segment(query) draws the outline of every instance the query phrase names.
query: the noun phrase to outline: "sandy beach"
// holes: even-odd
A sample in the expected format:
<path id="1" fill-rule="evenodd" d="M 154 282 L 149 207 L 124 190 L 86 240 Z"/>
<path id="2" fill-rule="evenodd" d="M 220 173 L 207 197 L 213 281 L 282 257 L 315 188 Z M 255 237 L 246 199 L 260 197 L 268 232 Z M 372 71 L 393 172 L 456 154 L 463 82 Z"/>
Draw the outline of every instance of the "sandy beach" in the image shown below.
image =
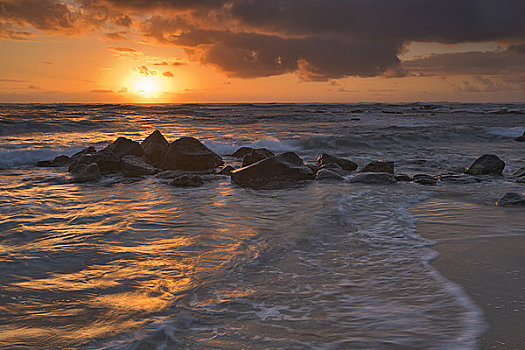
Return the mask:
<path id="1" fill-rule="evenodd" d="M 523 331 L 525 320 L 525 277 L 523 251 L 525 244 L 525 222 L 522 209 L 507 209 L 473 204 L 447 199 L 433 198 L 412 208 L 412 212 L 418 218 L 417 231 L 421 236 L 438 243 L 431 248 L 438 251 L 440 255 L 430 263 L 447 279 L 461 286 L 468 295 L 483 311 L 488 328 L 481 338 L 480 343 L 481 349 L 525 349 L 525 335 Z"/>

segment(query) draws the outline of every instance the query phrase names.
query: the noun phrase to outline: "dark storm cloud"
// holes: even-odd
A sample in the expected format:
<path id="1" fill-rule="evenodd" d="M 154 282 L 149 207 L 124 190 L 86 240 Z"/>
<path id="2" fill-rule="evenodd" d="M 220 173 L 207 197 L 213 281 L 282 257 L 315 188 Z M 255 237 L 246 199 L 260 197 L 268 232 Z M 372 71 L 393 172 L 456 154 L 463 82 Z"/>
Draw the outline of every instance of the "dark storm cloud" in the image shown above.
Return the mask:
<path id="1" fill-rule="evenodd" d="M 502 62 L 510 62 L 511 67 L 522 67 L 520 60 L 512 55 L 525 51 L 522 44 L 525 40 L 525 0 L 263 0 L 69 0 L 4 0 L 0 0 L 0 36 L 9 36 L 2 28 L 14 29 L 13 24 L 28 25 L 46 31 L 81 27 L 103 29 L 108 38 L 123 39 L 120 30 L 124 29 L 138 41 L 144 38 L 165 44 L 184 48 L 191 60 L 215 65 L 231 76 L 250 78 L 297 72 L 304 80 L 323 80 L 348 76 L 377 76 L 400 77 L 411 73 L 412 69 L 427 74 L 440 67 L 446 71 L 475 70 L 490 70 L 490 61 L 496 72 L 508 71 Z M 482 42 L 491 41 L 514 45 L 504 53 L 471 53 L 428 58 L 401 65 L 398 57 L 411 41 L 449 43 Z M 474 61 L 478 65 L 468 66 L 467 61 Z"/>

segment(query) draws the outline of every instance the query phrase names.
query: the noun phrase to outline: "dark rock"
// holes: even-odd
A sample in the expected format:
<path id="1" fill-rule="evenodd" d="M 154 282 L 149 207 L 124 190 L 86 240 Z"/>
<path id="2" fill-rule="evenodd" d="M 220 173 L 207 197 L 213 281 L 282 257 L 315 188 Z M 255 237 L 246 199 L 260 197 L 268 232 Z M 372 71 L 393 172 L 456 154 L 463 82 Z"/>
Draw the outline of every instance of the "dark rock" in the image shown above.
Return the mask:
<path id="1" fill-rule="evenodd" d="M 470 175 L 501 175 L 502 172 L 505 166 L 505 162 L 495 155 L 490 154 L 486 154 L 475 160 L 467 169 L 466 173 Z"/>
<path id="2" fill-rule="evenodd" d="M 327 169 L 320 169 L 317 173 L 315 179 L 318 180 L 328 180 L 343 181 L 344 177 L 334 171 Z"/>
<path id="3" fill-rule="evenodd" d="M 166 152 L 166 156 L 164 162 L 164 166 L 168 169 L 193 170 L 201 170 L 214 169 L 224 164 L 221 157 L 216 154 L 196 139 L 192 137 L 183 137 L 170 144 Z"/>
<path id="4" fill-rule="evenodd" d="M 249 147 L 241 147 L 230 156 L 237 158 L 242 158 L 246 155 L 251 153 L 254 149 Z"/>
<path id="5" fill-rule="evenodd" d="M 520 142 L 524 142 L 525 140 L 525 132 L 522 134 L 524 135 L 514 138 L 514 140 Z"/>
<path id="6" fill-rule="evenodd" d="M 176 187 L 198 187 L 204 184 L 203 180 L 200 176 L 196 175 L 181 175 L 177 177 L 173 179 L 173 180 L 170 184 Z"/>
<path id="7" fill-rule="evenodd" d="M 141 144 L 142 149 L 147 160 L 149 162 L 154 165 L 161 165 L 169 145 L 169 143 L 159 131 L 156 130 L 146 138 Z"/>
<path id="8" fill-rule="evenodd" d="M 399 174 L 395 175 L 396 182 L 408 182 L 412 181 L 412 178 L 406 174 Z"/>
<path id="9" fill-rule="evenodd" d="M 267 158 L 248 166 L 232 171 L 231 176 L 232 183 L 245 187 L 260 188 L 277 188 L 301 181 L 306 180 L 313 180 L 315 175 L 311 169 L 305 165 L 302 159 L 293 152 L 288 152 L 273 157 Z"/>
<path id="10" fill-rule="evenodd" d="M 222 175 L 226 175 L 230 176 L 232 171 L 236 169 L 230 165 L 226 165 L 217 172 L 217 174 Z"/>
<path id="11" fill-rule="evenodd" d="M 444 174 L 438 176 L 438 180 L 448 183 L 466 184 L 475 183 L 479 183 L 481 180 L 475 177 L 466 175 L 464 174 Z"/>
<path id="12" fill-rule="evenodd" d="M 322 169 L 339 170 L 343 170 L 341 166 L 339 164 L 335 163 L 327 163 L 329 164 L 324 164 L 319 168 Z"/>
<path id="13" fill-rule="evenodd" d="M 508 193 L 507 193 L 497 200 L 495 204 L 500 207 L 506 207 L 510 206 L 525 207 L 525 196 L 522 195 L 518 193 L 510 192 Z"/>
<path id="14" fill-rule="evenodd" d="M 381 172 L 394 174 L 394 162 L 390 161 L 372 161 L 374 162 L 370 162 L 364 166 L 361 172 Z"/>
<path id="15" fill-rule="evenodd" d="M 55 167 L 55 165 L 53 161 L 51 160 L 46 160 L 42 161 L 38 161 L 37 163 L 37 167 Z"/>
<path id="16" fill-rule="evenodd" d="M 75 172 L 75 169 L 80 165 L 87 165 L 93 163 L 97 163 L 101 173 L 104 174 L 109 174 L 117 172 L 120 170 L 120 159 L 112 152 L 105 149 L 93 154 L 84 154 L 74 159 L 69 167 L 68 172 Z"/>
<path id="17" fill-rule="evenodd" d="M 145 158 L 131 155 L 126 155 L 121 158 L 121 170 L 124 176 L 133 177 L 139 177 L 145 175 L 152 175 L 156 173 L 156 169 L 151 165 L 146 162 Z"/>
<path id="18" fill-rule="evenodd" d="M 524 177 L 525 177 L 525 167 L 522 167 L 520 168 L 513 173 L 512 175 L 519 178 Z"/>
<path id="19" fill-rule="evenodd" d="M 243 157 L 242 166 L 243 167 L 250 165 L 264 159 L 274 156 L 274 154 L 266 149 L 262 148 L 263 149 L 254 149 L 251 153 L 247 154 Z"/>
<path id="20" fill-rule="evenodd" d="M 424 185 L 436 185 L 437 183 L 437 179 L 433 176 L 425 174 L 417 174 L 413 176 L 413 182 Z"/>
<path id="21" fill-rule="evenodd" d="M 78 158 L 83 155 L 88 154 L 93 154 L 97 152 L 95 147 L 91 146 L 89 146 L 89 147 L 83 150 L 78 152 L 71 156 L 71 159 L 72 161 Z"/>
<path id="22" fill-rule="evenodd" d="M 79 183 L 86 182 L 95 181 L 101 178 L 101 172 L 96 162 L 90 164 L 79 164 L 75 169 L 75 170 L 72 174 L 72 181 Z"/>
<path id="23" fill-rule="evenodd" d="M 143 156 L 144 153 L 139 143 L 124 137 L 120 137 L 111 144 L 107 146 L 104 150 L 112 152 L 116 157 L 121 158 L 126 155 Z"/>
<path id="24" fill-rule="evenodd" d="M 377 184 L 392 184 L 396 182 L 395 175 L 388 173 L 373 172 L 369 173 L 360 173 L 352 177 L 348 182 L 354 183 Z"/>
<path id="25" fill-rule="evenodd" d="M 362 119 L 359 118 L 351 118 L 351 121 L 358 121 Z"/>
<path id="26" fill-rule="evenodd" d="M 317 166 L 321 167 L 324 165 L 333 163 L 337 164 L 343 169 L 349 171 L 353 171 L 357 169 L 358 165 L 355 163 L 349 160 L 343 158 L 337 157 L 327 154 L 322 154 L 318 157 L 317 162 Z"/>

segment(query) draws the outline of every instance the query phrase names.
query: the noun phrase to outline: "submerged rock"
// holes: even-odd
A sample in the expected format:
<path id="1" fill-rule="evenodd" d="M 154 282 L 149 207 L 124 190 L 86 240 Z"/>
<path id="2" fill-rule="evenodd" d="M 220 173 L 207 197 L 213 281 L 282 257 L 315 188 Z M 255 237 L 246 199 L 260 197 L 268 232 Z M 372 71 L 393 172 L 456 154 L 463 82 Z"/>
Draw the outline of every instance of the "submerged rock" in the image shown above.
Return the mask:
<path id="1" fill-rule="evenodd" d="M 355 170 L 359 167 L 356 163 L 346 159 L 322 153 L 317 159 L 317 166 L 321 167 L 327 164 L 329 164 L 333 163 L 337 164 L 343 169 L 349 171 L 353 171 Z"/>
<path id="2" fill-rule="evenodd" d="M 519 178 L 525 177 L 525 167 L 522 167 L 520 168 L 513 173 L 512 175 Z"/>
<path id="3" fill-rule="evenodd" d="M 433 176 L 426 174 L 417 174 L 413 176 L 413 182 L 424 185 L 436 185 L 437 183 L 437 179 Z"/>
<path id="4" fill-rule="evenodd" d="M 464 184 L 478 183 L 482 181 L 476 177 L 471 176 L 464 174 L 444 174 L 438 176 L 437 179 L 443 182 L 449 183 Z"/>
<path id="5" fill-rule="evenodd" d="M 395 184 L 396 180 L 394 175 L 390 173 L 371 172 L 369 173 L 360 173 L 352 177 L 348 182 L 354 183 L 377 184 Z"/>
<path id="6" fill-rule="evenodd" d="M 524 142 L 525 140 L 525 130 L 523 134 L 524 135 L 522 135 L 518 137 L 514 138 L 514 140 L 520 142 Z"/>
<path id="7" fill-rule="evenodd" d="M 281 187 L 304 180 L 314 180 L 314 174 L 312 170 L 304 164 L 303 160 L 293 152 L 288 152 L 279 155 L 264 159 L 251 165 L 232 171 L 231 176 L 232 183 L 245 187 L 260 188 L 276 188 Z"/>
<path id="8" fill-rule="evenodd" d="M 315 178 L 317 180 L 326 180 L 343 181 L 344 177 L 334 171 L 329 169 L 323 168 L 318 171 Z"/>
<path id="9" fill-rule="evenodd" d="M 226 165 L 217 172 L 217 174 L 222 175 L 226 175 L 230 176 L 232 171 L 236 169 L 234 167 L 230 165 Z"/>
<path id="10" fill-rule="evenodd" d="M 222 158 L 208 148 L 195 138 L 191 137 L 183 137 L 171 143 L 168 147 L 164 161 L 164 165 L 167 169 L 194 170 L 205 170 L 214 169 L 224 164 Z"/>
<path id="11" fill-rule="evenodd" d="M 396 182 L 408 182 L 412 181 L 412 178 L 406 174 L 399 174 L 395 175 Z"/>
<path id="12" fill-rule="evenodd" d="M 508 193 L 507 193 L 497 200 L 495 204 L 500 207 L 506 207 L 510 206 L 521 207 L 525 207 L 525 196 L 518 193 L 510 192 Z"/>
<path id="13" fill-rule="evenodd" d="M 155 129 L 155 131 L 142 141 L 141 146 L 147 161 L 154 165 L 160 165 L 162 162 L 169 145 L 169 143 L 159 131 Z"/>
<path id="14" fill-rule="evenodd" d="M 362 172 L 381 172 L 394 174 L 394 162 L 390 161 L 374 161 L 366 164 L 361 171 Z"/>
<path id="15" fill-rule="evenodd" d="M 100 179 L 102 175 L 97 163 L 92 163 L 90 164 L 80 164 L 76 167 L 74 172 L 72 174 L 72 181 L 78 183 L 95 181 Z"/>
<path id="16" fill-rule="evenodd" d="M 107 151 L 112 152 L 116 157 L 121 158 L 126 155 L 143 156 L 144 153 L 139 143 L 124 137 L 118 137 L 113 143 L 107 146 L 104 150 Z"/>
<path id="17" fill-rule="evenodd" d="M 42 161 L 37 162 L 37 166 L 40 167 L 63 167 L 68 166 L 71 162 L 71 158 L 65 155 L 61 155 L 56 157 L 52 160 L 48 160 Z"/>
<path id="18" fill-rule="evenodd" d="M 470 175 L 501 175 L 503 170 L 505 166 L 505 162 L 495 155 L 489 154 L 485 154 L 477 159 L 466 169 L 466 173 Z"/>
<path id="19" fill-rule="evenodd" d="M 139 177 L 145 175 L 152 175 L 156 173 L 156 169 L 152 165 L 148 164 L 144 158 L 131 155 L 126 155 L 121 158 L 121 171 L 124 176 L 133 177 Z"/>
<path id="20" fill-rule="evenodd" d="M 172 186 L 179 187 L 198 187 L 204 184 L 203 180 L 200 176 L 196 175 L 181 175 L 177 177 L 173 179 L 174 180 L 170 183 Z"/>

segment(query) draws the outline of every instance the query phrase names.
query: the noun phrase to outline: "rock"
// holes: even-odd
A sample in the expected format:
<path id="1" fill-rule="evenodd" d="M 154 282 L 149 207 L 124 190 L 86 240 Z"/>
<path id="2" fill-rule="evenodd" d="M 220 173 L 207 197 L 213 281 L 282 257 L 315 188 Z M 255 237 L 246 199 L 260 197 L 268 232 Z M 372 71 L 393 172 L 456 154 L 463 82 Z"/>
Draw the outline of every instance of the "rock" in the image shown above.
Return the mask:
<path id="1" fill-rule="evenodd" d="M 525 177 L 525 167 L 522 167 L 520 168 L 513 173 L 512 175 L 519 178 Z"/>
<path id="2" fill-rule="evenodd" d="M 126 155 L 143 156 L 144 153 L 139 143 L 124 137 L 120 137 L 111 144 L 107 146 L 104 150 L 112 152 L 116 157 L 121 158 Z"/>
<path id="3" fill-rule="evenodd" d="M 173 180 L 170 184 L 176 187 L 198 187 L 204 184 L 203 180 L 200 176 L 196 175 L 181 175 L 177 177 L 173 179 Z"/>
<path id="4" fill-rule="evenodd" d="M 251 165 L 232 171 L 231 176 L 232 183 L 245 187 L 260 188 L 277 188 L 301 181 L 306 180 L 313 180 L 315 176 L 312 170 L 304 164 L 303 160 L 293 152 L 287 152 L 279 155 L 264 159 Z"/>
<path id="5" fill-rule="evenodd" d="M 525 140 L 525 132 L 522 134 L 524 135 L 514 138 L 514 140 L 520 142 L 524 142 Z"/>
<path id="6" fill-rule="evenodd" d="M 81 165 L 87 165 L 93 163 L 97 163 L 100 171 L 103 174 L 109 174 L 117 172 L 120 170 L 120 159 L 112 152 L 105 149 L 93 154 L 84 154 L 80 156 L 73 160 L 68 169 L 69 172 L 74 172 L 77 167 Z"/>
<path id="7" fill-rule="evenodd" d="M 374 161 L 366 164 L 361 171 L 362 172 L 381 172 L 394 174 L 394 162 L 390 161 Z"/>
<path id="8" fill-rule="evenodd" d="M 255 149 L 250 153 L 247 154 L 243 157 L 242 166 L 243 167 L 250 165 L 264 159 L 274 156 L 274 154 L 266 149 L 262 148 L 263 149 Z"/>
<path id="9" fill-rule="evenodd" d="M 171 143 L 168 147 L 164 161 L 164 165 L 167 169 L 194 170 L 203 170 L 214 169 L 224 164 L 222 158 L 216 154 L 196 139 L 192 137 L 183 137 Z"/>
<path id="10" fill-rule="evenodd" d="M 357 169 L 358 165 L 355 163 L 349 160 L 343 158 L 337 157 L 327 154 L 322 154 L 318 157 L 317 162 L 317 166 L 321 167 L 324 165 L 332 163 L 338 164 L 342 169 L 349 171 L 353 171 Z"/>
<path id="11" fill-rule="evenodd" d="M 466 175 L 464 174 L 445 174 L 437 176 L 438 180 L 443 182 L 450 183 L 464 184 L 477 183 L 481 182 L 481 180 L 475 177 Z"/>
<path id="12" fill-rule="evenodd" d="M 146 162 L 145 158 L 132 155 L 126 155 L 121 158 L 121 170 L 124 176 L 133 177 L 139 177 L 145 175 L 152 175 L 156 173 L 156 169 L 151 165 Z"/>
<path id="13" fill-rule="evenodd" d="M 392 184 L 396 182 L 395 176 L 393 174 L 387 173 L 373 172 L 368 173 L 360 173 L 352 177 L 348 182 L 354 183 L 377 184 Z"/>
<path id="14" fill-rule="evenodd" d="M 237 158 L 242 158 L 246 155 L 251 153 L 254 149 L 249 147 L 241 147 L 230 156 Z"/>
<path id="15" fill-rule="evenodd" d="M 68 166 L 71 162 L 71 158 L 67 156 L 63 155 L 54 158 L 54 160 L 49 160 L 41 161 L 37 162 L 37 166 L 40 167 L 63 167 Z"/>
<path id="16" fill-rule="evenodd" d="M 236 169 L 234 167 L 230 165 L 226 165 L 217 172 L 217 174 L 222 175 L 226 175 L 230 176 L 232 171 Z"/>
<path id="17" fill-rule="evenodd" d="M 437 183 L 437 179 L 433 176 L 425 174 L 417 174 L 413 176 L 413 182 L 424 185 L 436 185 Z"/>
<path id="18" fill-rule="evenodd" d="M 142 142 L 140 146 L 141 146 L 147 161 L 154 165 L 161 165 L 169 145 L 169 143 L 159 131 L 157 129 L 151 134 Z"/>
<path id="19" fill-rule="evenodd" d="M 399 174 L 395 175 L 396 182 L 408 182 L 412 181 L 412 178 L 406 174 Z"/>
<path id="20" fill-rule="evenodd" d="M 102 175 L 97 163 L 93 163 L 89 164 L 79 164 L 75 169 L 72 175 L 72 181 L 78 183 L 94 181 L 100 179 Z"/>
<path id="21" fill-rule="evenodd" d="M 516 206 L 521 207 L 525 207 L 525 196 L 518 193 L 510 192 L 508 193 L 507 193 L 497 200 L 495 204 L 500 207 Z"/>
<path id="22" fill-rule="evenodd" d="M 343 181 L 344 179 L 345 178 L 334 171 L 327 169 L 320 169 L 317 173 L 315 179 L 318 180 L 328 180 Z"/>
<path id="23" fill-rule="evenodd" d="M 96 148 L 92 146 L 89 146 L 89 147 L 83 150 L 78 152 L 71 156 L 71 159 L 72 161 L 78 158 L 83 155 L 88 154 L 92 154 L 97 153 Z"/>
<path id="24" fill-rule="evenodd" d="M 484 175 L 488 174 L 495 175 L 501 175 L 502 172 L 505 166 L 505 162 L 495 155 L 490 154 L 486 154 L 475 160 L 466 170 L 466 173 L 470 175 Z"/>

